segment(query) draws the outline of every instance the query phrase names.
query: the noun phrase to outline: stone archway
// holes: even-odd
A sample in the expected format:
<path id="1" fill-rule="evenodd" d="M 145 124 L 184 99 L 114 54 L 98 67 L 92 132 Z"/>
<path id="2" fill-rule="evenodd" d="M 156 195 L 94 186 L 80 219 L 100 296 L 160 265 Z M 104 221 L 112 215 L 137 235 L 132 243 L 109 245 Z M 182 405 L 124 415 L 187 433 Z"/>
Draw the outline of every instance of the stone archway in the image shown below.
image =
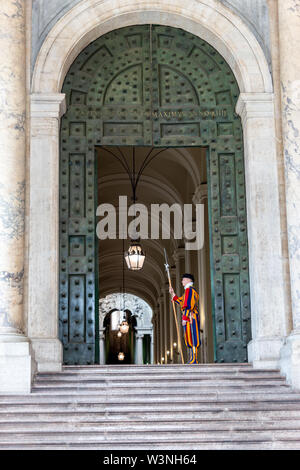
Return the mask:
<path id="1" fill-rule="evenodd" d="M 93 215 L 96 211 L 95 190 L 97 160 L 94 147 L 108 146 L 149 146 L 158 148 L 209 147 L 207 155 L 211 230 L 211 280 L 214 300 L 213 305 L 215 356 L 217 362 L 247 362 L 247 346 L 251 339 L 251 325 L 247 230 L 242 126 L 240 119 L 234 112 L 239 93 L 239 89 L 231 69 L 220 54 L 205 41 L 181 29 L 156 25 L 138 25 L 115 30 L 100 37 L 81 52 L 67 73 L 62 90 L 66 94 L 67 110 L 62 119 L 60 137 L 60 315 L 60 338 L 63 344 L 65 364 L 97 361 L 97 307 L 94 301 L 97 296 L 96 241 L 93 236 L 96 230 L 96 221 Z"/>
<path id="2" fill-rule="evenodd" d="M 142 355 L 143 347 L 142 343 L 144 335 L 149 335 L 151 339 L 150 346 L 151 344 L 150 355 L 150 363 L 153 363 L 153 328 L 152 319 L 153 313 L 150 306 L 146 301 L 135 295 L 127 293 L 124 295 L 121 293 L 115 293 L 99 299 L 99 327 L 100 335 L 99 339 L 100 345 L 100 364 L 105 364 L 105 353 L 104 338 L 105 340 L 104 331 L 105 331 L 104 324 L 104 320 L 108 312 L 115 310 L 122 310 L 125 304 L 126 310 L 130 311 L 136 320 L 136 331 L 135 329 L 136 346 L 135 363 L 142 363 Z"/>
<path id="3" fill-rule="evenodd" d="M 64 111 L 64 97 L 60 92 L 67 70 L 78 54 L 94 39 L 118 27 L 138 24 L 153 23 L 179 27 L 204 39 L 223 55 L 236 77 L 241 92 L 236 109 L 242 118 L 245 141 L 245 170 L 246 180 L 251 298 L 253 310 L 252 321 L 252 341 L 249 347 L 249 359 L 257 366 L 277 366 L 282 339 L 286 332 L 281 254 L 279 204 L 278 193 L 274 123 L 274 111 L 271 76 L 263 52 L 254 36 L 238 17 L 215 0 L 191 1 L 184 8 L 177 0 L 173 2 L 163 1 L 149 4 L 145 2 L 100 2 L 88 1 L 79 3 L 55 25 L 45 41 L 40 51 L 33 76 L 31 109 L 32 121 L 30 196 L 30 242 L 39 246 L 40 256 L 29 257 L 29 322 L 28 333 L 31 338 L 40 370 L 60 369 L 61 365 L 61 347 L 57 337 L 58 311 L 54 293 L 58 291 L 58 239 L 58 122 Z M 41 225 L 48 228 L 46 235 L 42 232 Z M 40 213 L 45 221 L 41 223 Z"/>

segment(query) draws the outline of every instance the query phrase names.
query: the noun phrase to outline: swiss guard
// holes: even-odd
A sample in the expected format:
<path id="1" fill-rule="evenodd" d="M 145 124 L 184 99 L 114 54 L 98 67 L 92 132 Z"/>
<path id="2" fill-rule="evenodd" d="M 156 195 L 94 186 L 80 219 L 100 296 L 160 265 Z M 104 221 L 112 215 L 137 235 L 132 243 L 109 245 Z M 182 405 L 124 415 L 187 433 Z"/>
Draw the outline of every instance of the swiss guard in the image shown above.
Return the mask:
<path id="1" fill-rule="evenodd" d="M 183 314 L 182 317 L 182 322 L 184 333 L 184 337 L 185 343 L 189 350 L 189 359 L 188 364 L 198 364 L 197 353 L 198 348 L 201 344 L 200 333 L 200 316 L 198 307 L 199 295 L 193 286 L 194 280 L 194 275 L 186 273 L 182 275 L 182 284 L 185 290 L 184 296 L 177 297 L 172 287 L 169 290 L 172 297 L 172 301 L 180 305 Z"/>

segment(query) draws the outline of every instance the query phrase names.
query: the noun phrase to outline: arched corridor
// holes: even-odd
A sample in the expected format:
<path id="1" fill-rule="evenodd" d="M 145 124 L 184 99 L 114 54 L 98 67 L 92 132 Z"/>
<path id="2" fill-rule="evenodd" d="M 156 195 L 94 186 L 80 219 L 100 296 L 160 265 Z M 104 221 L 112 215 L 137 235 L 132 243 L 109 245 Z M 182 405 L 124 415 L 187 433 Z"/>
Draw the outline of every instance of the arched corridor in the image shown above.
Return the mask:
<path id="1" fill-rule="evenodd" d="M 182 207 L 186 204 L 204 204 L 204 246 L 199 250 L 185 251 L 185 238 L 175 239 L 172 225 L 170 239 L 158 239 L 142 239 L 141 242 L 146 255 L 145 263 L 141 271 L 132 271 L 125 267 L 125 291 L 133 293 L 148 302 L 153 312 L 153 337 L 154 347 L 153 362 L 163 364 L 181 362 L 178 346 L 176 327 L 169 292 L 168 281 L 164 265 L 164 247 L 168 253 L 171 270 L 170 271 L 173 285 L 178 295 L 182 293 L 181 276 L 184 272 L 193 272 L 195 277 L 195 286 L 200 294 L 200 309 L 202 336 L 202 346 L 199 352 L 199 362 L 214 362 L 213 327 L 210 286 L 210 276 L 207 177 L 206 162 L 206 148 L 168 148 L 154 158 L 143 174 L 137 190 L 137 203 L 145 205 L 149 210 L 149 233 L 151 226 L 151 204 L 166 204 L 171 205 L 175 202 Z M 112 152 L 118 153 L 118 149 L 114 147 L 104 148 L 98 147 L 97 152 L 98 184 L 98 202 L 102 204 L 112 204 L 119 211 L 119 194 L 127 196 L 129 206 L 131 202 L 131 185 L 118 160 L 112 157 Z M 123 240 L 99 240 L 99 294 L 101 298 L 118 289 L 122 291 Z M 135 147 L 135 160 L 137 168 L 141 165 L 149 150 L 142 147 Z M 132 147 L 123 147 L 119 149 L 125 156 L 129 165 L 131 165 Z M 177 319 L 181 334 L 181 313 L 177 307 Z M 124 244 L 127 250 L 130 241 L 128 237 Z M 186 360 L 186 352 L 183 346 L 184 356 Z M 100 326 L 102 320 L 100 307 Z M 129 216 L 128 221 L 133 220 Z"/>

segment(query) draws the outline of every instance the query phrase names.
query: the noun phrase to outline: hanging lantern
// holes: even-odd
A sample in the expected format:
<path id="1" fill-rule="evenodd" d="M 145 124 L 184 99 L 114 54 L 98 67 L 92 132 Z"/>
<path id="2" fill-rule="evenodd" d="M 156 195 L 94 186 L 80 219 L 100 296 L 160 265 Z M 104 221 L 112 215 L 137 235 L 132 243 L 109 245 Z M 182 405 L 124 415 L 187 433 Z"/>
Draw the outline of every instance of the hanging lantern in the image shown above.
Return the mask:
<path id="1" fill-rule="evenodd" d="M 119 361 L 123 361 L 125 357 L 124 353 L 123 352 L 119 352 L 118 355 L 118 359 Z"/>
<path id="2" fill-rule="evenodd" d="M 128 333 L 129 329 L 129 326 L 127 321 L 122 321 L 122 323 L 120 325 L 120 331 L 122 335 L 122 333 L 124 334 Z"/>
<path id="3" fill-rule="evenodd" d="M 127 252 L 125 252 L 125 259 L 129 270 L 138 270 L 142 269 L 144 262 L 145 258 L 145 254 L 142 249 L 141 244 L 137 241 L 132 241 L 129 248 Z"/>

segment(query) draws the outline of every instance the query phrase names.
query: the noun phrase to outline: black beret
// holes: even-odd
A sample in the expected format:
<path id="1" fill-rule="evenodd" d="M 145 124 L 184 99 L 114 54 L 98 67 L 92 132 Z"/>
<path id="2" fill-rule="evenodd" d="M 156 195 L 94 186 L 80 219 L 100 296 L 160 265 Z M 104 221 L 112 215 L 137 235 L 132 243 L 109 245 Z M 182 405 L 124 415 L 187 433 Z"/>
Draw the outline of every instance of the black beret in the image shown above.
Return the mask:
<path id="1" fill-rule="evenodd" d="M 188 273 L 184 273 L 182 276 L 182 278 L 187 278 L 191 279 L 192 282 L 194 282 L 194 277 L 193 275 Z"/>

